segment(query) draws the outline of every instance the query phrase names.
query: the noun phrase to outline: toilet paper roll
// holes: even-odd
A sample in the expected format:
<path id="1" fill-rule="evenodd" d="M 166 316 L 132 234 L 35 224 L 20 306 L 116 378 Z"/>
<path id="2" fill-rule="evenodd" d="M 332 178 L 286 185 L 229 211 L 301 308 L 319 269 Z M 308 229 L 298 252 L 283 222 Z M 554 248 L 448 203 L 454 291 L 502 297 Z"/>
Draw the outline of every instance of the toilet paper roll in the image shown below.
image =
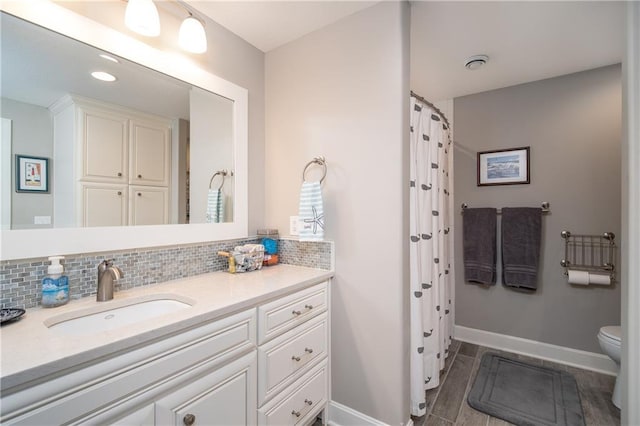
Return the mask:
<path id="1" fill-rule="evenodd" d="M 575 270 L 568 270 L 568 283 L 572 284 L 585 285 L 589 285 L 589 272 L 585 271 Z"/>
<path id="2" fill-rule="evenodd" d="M 568 273 L 568 281 L 570 284 L 585 285 L 611 285 L 611 278 L 610 274 L 606 273 L 591 273 L 587 271 L 569 270 Z"/>
<path id="3" fill-rule="evenodd" d="M 611 278 L 610 274 L 606 273 L 589 273 L 589 284 L 604 285 L 610 285 L 611 283 Z"/>

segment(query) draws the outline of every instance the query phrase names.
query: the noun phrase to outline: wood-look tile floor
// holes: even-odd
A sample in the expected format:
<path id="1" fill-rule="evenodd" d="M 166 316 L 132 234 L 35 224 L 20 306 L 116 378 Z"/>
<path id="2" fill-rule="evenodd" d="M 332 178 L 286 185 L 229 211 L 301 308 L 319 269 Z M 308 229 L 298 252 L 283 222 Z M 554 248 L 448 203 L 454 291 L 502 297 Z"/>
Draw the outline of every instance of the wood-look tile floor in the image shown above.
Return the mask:
<path id="1" fill-rule="evenodd" d="M 449 349 L 450 353 L 446 361 L 445 368 L 441 373 L 440 384 L 437 388 L 426 391 L 427 415 L 419 417 L 412 417 L 415 426 L 504 426 L 510 423 L 473 409 L 467 404 L 467 396 L 475 378 L 483 354 L 489 351 L 520 359 L 530 363 L 568 371 L 574 375 L 579 389 L 586 426 L 612 426 L 620 424 L 620 410 L 613 405 L 611 397 L 615 381 L 614 377 L 534 358 L 496 350 L 463 342 L 454 341 Z"/>

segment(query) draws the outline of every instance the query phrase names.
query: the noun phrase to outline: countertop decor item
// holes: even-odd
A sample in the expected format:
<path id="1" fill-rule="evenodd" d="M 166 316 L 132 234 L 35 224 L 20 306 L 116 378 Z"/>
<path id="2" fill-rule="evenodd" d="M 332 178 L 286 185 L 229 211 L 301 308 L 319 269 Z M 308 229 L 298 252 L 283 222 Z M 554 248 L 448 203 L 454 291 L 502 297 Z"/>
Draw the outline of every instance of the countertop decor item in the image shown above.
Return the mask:
<path id="1" fill-rule="evenodd" d="M 0 310 L 0 324 L 4 325 L 4 324 L 15 320 L 21 317 L 25 313 L 25 309 L 15 308 L 4 308 Z"/>

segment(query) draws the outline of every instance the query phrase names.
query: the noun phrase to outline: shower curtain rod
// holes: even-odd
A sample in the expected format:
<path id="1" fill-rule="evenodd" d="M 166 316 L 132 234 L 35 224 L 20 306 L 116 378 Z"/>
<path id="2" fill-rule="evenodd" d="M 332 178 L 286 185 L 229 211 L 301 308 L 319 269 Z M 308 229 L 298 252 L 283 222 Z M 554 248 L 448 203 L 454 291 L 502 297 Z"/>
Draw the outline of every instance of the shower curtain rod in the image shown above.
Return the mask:
<path id="1" fill-rule="evenodd" d="M 451 128 L 450 124 L 444 113 L 432 103 L 426 100 L 426 99 L 412 91 L 410 91 L 410 95 L 429 106 L 431 108 L 435 110 L 443 119 L 447 126 L 447 127 Z"/>

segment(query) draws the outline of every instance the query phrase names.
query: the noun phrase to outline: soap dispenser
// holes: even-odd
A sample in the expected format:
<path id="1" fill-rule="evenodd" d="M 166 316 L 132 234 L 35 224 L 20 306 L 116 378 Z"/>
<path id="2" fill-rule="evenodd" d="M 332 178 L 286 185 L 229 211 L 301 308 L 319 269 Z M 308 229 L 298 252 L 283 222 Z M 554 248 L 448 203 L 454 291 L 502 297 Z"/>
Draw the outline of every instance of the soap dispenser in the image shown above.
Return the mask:
<path id="1" fill-rule="evenodd" d="M 53 256 L 48 258 L 51 263 L 48 267 L 47 274 L 42 281 L 42 301 L 41 303 L 43 307 L 55 307 L 63 305 L 69 301 L 69 292 L 68 277 L 63 274 L 64 270 L 63 265 L 59 262 L 65 258 L 62 256 Z"/>

